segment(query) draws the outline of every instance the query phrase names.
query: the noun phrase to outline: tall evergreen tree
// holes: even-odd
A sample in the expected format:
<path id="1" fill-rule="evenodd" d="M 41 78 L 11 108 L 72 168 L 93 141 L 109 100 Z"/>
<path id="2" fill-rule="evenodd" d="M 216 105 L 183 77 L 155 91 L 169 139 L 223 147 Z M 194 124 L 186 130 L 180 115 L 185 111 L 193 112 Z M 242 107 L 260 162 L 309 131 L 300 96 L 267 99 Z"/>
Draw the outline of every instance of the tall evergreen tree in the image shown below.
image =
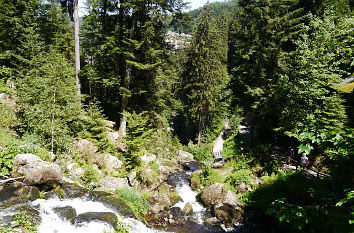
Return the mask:
<path id="1" fill-rule="evenodd" d="M 276 85 L 280 77 L 288 72 L 287 63 L 287 54 L 296 49 L 294 40 L 302 30 L 301 23 L 304 19 L 302 9 L 297 5 L 297 1 L 279 0 L 264 0 L 258 1 L 254 0 L 250 1 L 239 1 L 239 7 L 235 17 L 235 21 L 230 38 L 231 46 L 229 58 L 232 77 L 230 84 L 233 98 L 233 104 L 240 106 L 244 109 L 251 128 L 250 132 L 251 144 L 253 143 L 253 137 L 256 126 L 259 133 L 270 133 L 274 127 L 277 127 L 279 120 L 279 113 L 282 103 L 281 97 L 276 89 Z"/>
<path id="2" fill-rule="evenodd" d="M 187 128 L 192 129 L 187 137 L 189 139 L 194 139 L 196 131 L 198 135 L 198 143 L 199 143 L 206 129 L 210 124 L 217 111 L 222 89 L 226 84 L 228 77 L 226 65 L 227 59 L 227 30 L 228 26 L 217 21 L 212 12 L 209 5 L 206 5 L 198 20 L 196 27 L 193 33 L 193 38 L 191 44 L 186 51 L 186 58 L 185 62 L 182 66 L 181 77 L 181 91 L 180 95 L 185 106 L 185 110 L 186 120 Z"/>
<path id="3" fill-rule="evenodd" d="M 86 90 L 91 90 L 93 95 L 103 102 L 104 108 L 110 117 L 120 123 L 121 132 L 124 136 L 126 121 L 123 112 L 132 110 L 139 112 L 151 109 L 152 115 L 161 114 L 161 110 L 158 106 L 162 101 L 155 101 L 157 96 L 161 94 L 162 83 L 166 83 L 173 73 L 166 66 L 168 59 L 168 47 L 165 41 L 165 34 L 167 26 L 165 19 L 169 19 L 177 12 L 181 12 L 182 1 L 121 1 L 119 5 L 111 1 L 95 0 L 88 1 L 90 13 L 86 19 L 84 49 L 86 55 L 90 61 L 84 69 L 87 77 Z"/>

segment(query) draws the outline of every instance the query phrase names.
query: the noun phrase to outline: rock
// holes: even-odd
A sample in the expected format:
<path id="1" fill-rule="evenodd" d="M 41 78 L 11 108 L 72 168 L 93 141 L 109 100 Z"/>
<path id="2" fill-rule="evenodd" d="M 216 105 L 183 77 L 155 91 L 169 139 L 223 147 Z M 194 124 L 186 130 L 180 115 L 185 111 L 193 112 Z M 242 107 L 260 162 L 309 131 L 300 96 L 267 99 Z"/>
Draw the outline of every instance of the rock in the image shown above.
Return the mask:
<path id="1" fill-rule="evenodd" d="M 66 207 L 57 207 L 53 208 L 53 211 L 62 219 L 68 221 L 72 224 L 74 224 L 76 217 L 76 211 L 73 207 L 69 206 L 64 206 Z"/>
<path id="2" fill-rule="evenodd" d="M 136 178 L 136 171 L 131 172 L 128 176 L 127 175 L 128 181 L 130 186 L 135 187 L 138 185 L 138 182 Z"/>
<path id="3" fill-rule="evenodd" d="M 172 204 L 168 196 L 156 193 L 151 196 L 150 196 L 148 200 L 150 204 L 149 211 L 154 214 L 156 214 L 171 206 Z"/>
<path id="4" fill-rule="evenodd" d="M 210 207 L 221 202 L 222 198 L 223 188 L 224 184 L 220 183 L 216 183 L 203 190 L 202 194 L 201 195 L 202 202 L 208 207 Z"/>
<path id="5" fill-rule="evenodd" d="M 222 167 L 224 168 L 216 169 L 215 169 L 220 175 L 222 177 L 226 177 L 235 169 L 232 167 Z"/>
<path id="6" fill-rule="evenodd" d="M 178 153 L 178 159 L 181 163 L 190 162 L 194 161 L 194 157 L 193 154 L 190 153 L 185 151 L 179 150 Z"/>
<path id="7" fill-rule="evenodd" d="M 123 162 L 118 159 L 117 157 L 107 154 L 106 153 L 103 157 L 104 165 L 109 172 L 121 169 L 123 166 Z"/>
<path id="8" fill-rule="evenodd" d="M 110 193 L 95 191 L 91 191 L 93 192 L 89 192 L 89 199 L 93 201 L 98 201 L 102 203 L 106 206 L 120 213 L 123 217 L 140 219 L 138 215 L 137 217 L 134 212 L 130 206 L 121 198 L 116 195 L 108 194 Z"/>
<path id="9" fill-rule="evenodd" d="M 213 164 L 213 168 L 218 169 L 218 168 L 222 168 L 224 166 L 224 162 L 222 159 L 221 161 L 215 162 Z"/>
<path id="10" fill-rule="evenodd" d="M 66 167 L 68 171 L 68 173 L 70 177 L 75 179 L 78 180 L 82 178 L 84 174 L 84 170 L 80 167 L 79 167 L 77 163 L 71 163 L 66 166 Z"/>
<path id="11" fill-rule="evenodd" d="M 76 219 L 76 225 L 80 225 L 82 223 L 86 222 L 88 223 L 93 221 L 102 222 L 109 224 L 111 226 L 116 230 L 117 230 L 118 219 L 116 215 L 114 213 L 110 212 L 86 212 L 88 213 L 79 214 Z"/>
<path id="12" fill-rule="evenodd" d="M 80 156 L 84 159 L 88 161 L 96 164 L 100 166 L 102 166 L 102 159 L 103 161 L 102 155 L 97 153 L 98 149 L 98 147 L 92 142 L 86 139 L 81 139 L 76 142 L 76 150 L 81 154 Z"/>
<path id="13" fill-rule="evenodd" d="M 202 193 L 201 198 L 204 204 L 209 208 L 213 209 L 216 217 L 228 227 L 229 227 L 238 222 L 242 218 L 243 212 L 243 206 L 238 200 L 237 195 L 230 190 L 223 192 L 223 188 L 224 184 L 218 183 L 212 185 L 205 189 Z"/>
<path id="14" fill-rule="evenodd" d="M 6 184 L 0 186 L 0 208 L 7 208 L 11 206 L 35 200 L 39 198 L 40 196 L 40 192 L 38 188 L 34 186 L 28 186 L 23 183 L 19 182 L 15 182 L 11 183 L 4 183 Z"/>
<path id="15" fill-rule="evenodd" d="M 38 157 L 32 154 L 19 154 L 15 156 L 13 164 L 12 177 L 18 177 L 25 176 L 23 182 L 29 185 L 49 183 L 57 183 L 61 181 L 63 176 L 58 165 L 53 163 L 46 162 L 42 160 Z"/>
<path id="16" fill-rule="evenodd" d="M 88 191 L 88 190 L 76 184 L 72 183 L 67 183 L 65 182 L 61 185 L 62 186 L 57 188 L 56 193 L 61 192 L 60 196 L 64 196 L 67 198 L 76 198 L 83 197 Z"/>
<path id="17" fill-rule="evenodd" d="M 16 106 L 16 103 L 15 102 L 9 95 L 4 93 L 0 93 L 0 103 L 2 103 L 7 104 L 11 106 Z"/>
<path id="18" fill-rule="evenodd" d="M 191 203 L 187 203 L 183 209 L 182 211 L 184 215 L 191 215 L 193 212 L 193 208 Z"/>
<path id="19" fill-rule="evenodd" d="M 138 176 L 141 181 L 142 181 L 141 184 L 144 185 L 150 190 L 157 188 L 160 185 L 161 181 L 159 177 L 158 178 L 158 174 L 149 167 L 147 166 L 145 166 L 139 171 Z"/>
<path id="20" fill-rule="evenodd" d="M 98 186 L 99 188 L 95 189 L 98 191 L 106 191 L 113 192 L 117 189 L 119 189 L 125 187 L 129 187 L 128 180 L 125 178 L 107 177 L 105 177 L 99 181 Z"/>
<path id="21" fill-rule="evenodd" d="M 204 221 L 205 224 L 208 225 L 219 225 L 221 224 L 220 220 L 219 220 L 215 217 L 211 217 L 213 218 L 209 218 Z"/>
<path id="22" fill-rule="evenodd" d="M 244 192 L 245 194 L 248 190 L 248 189 L 247 185 L 243 182 L 241 182 L 236 188 L 237 191 L 243 194 Z"/>
<path id="23" fill-rule="evenodd" d="M 196 190 L 200 188 L 201 186 L 201 185 L 197 177 L 203 172 L 200 170 L 196 170 L 198 171 L 193 172 L 190 176 L 189 178 L 191 182 L 191 188 L 194 190 Z"/>
<path id="24" fill-rule="evenodd" d="M 141 155 L 140 159 L 142 163 L 147 164 L 150 162 L 152 162 L 156 161 L 156 155 L 152 154 L 146 154 L 142 156 Z"/>

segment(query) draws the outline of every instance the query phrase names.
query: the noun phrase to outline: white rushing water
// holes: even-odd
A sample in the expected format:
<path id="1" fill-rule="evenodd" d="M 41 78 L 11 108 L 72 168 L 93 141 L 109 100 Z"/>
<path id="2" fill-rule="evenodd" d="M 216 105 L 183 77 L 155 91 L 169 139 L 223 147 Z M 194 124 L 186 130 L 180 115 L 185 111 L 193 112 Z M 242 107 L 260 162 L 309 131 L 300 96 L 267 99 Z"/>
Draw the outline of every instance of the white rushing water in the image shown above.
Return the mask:
<path id="1" fill-rule="evenodd" d="M 87 223 L 83 223 L 79 225 L 73 225 L 68 221 L 62 219 L 55 213 L 53 209 L 57 207 L 65 207 L 69 206 L 75 208 L 77 215 L 88 212 L 109 212 L 114 213 L 123 224 L 128 228 L 130 232 L 135 233 L 156 233 L 160 231 L 149 228 L 144 224 L 135 219 L 129 218 L 122 218 L 118 213 L 111 209 L 106 207 L 101 202 L 90 201 L 80 198 L 61 200 L 57 198 L 53 199 L 46 200 L 44 199 L 39 199 L 32 202 L 33 206 L 39 209 L 40 215 L 42 220 L 37 230 L 41 233 L 93 233 L 114 232 L 114 229 L 109 225 L 105 223 L 95 221 Z"/>
<path id="2" fill-rule="evenodd" d="M 197 202 L 196 197 L 198 193 L 192 190 L 187 181 L 183 180 L 181 180 L 177 185 L 175 189 L 176 192 L 178 193 L 182 200 L 174 205 L 174 207 L 179 207 L 182 211 L 188 203 L 192 206 L 193 210 L 193 216 L 196 217 L 197 221 L 199 224 L 203 224 L 203 213 L 201 212 L 205 211 L 205 208 L 200 204 L 202 203 Z"/>

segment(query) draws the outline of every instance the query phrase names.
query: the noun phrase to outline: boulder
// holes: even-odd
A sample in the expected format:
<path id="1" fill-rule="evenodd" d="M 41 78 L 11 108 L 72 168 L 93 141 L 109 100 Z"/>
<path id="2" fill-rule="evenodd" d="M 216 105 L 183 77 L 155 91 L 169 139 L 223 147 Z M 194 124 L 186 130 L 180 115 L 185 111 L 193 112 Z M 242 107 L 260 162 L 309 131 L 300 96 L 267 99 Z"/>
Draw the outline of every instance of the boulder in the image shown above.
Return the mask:
<path id="1" fill-rule="evenodd" d="M 106 153 L 103 157 L 104 165 L 109 172 L 121 169 L 123 166 L 124 165 L 122 161 L 120 161 L 117 157 L 107 154 Z"/>
<path id="2" fill-rule="evenodd" d="M 66 207 L 57 207 L 53 208 L 54 213 L 56 213 L 59 217 L 60 218 L 64 220 L 68 221 L 72 224 L 74 224 L 76 216 L 76 211 L 73 207 L 69 206 L 64 206 Z"/>
<path id="3" fill-rule="evenodd" d="M 247 185 L 243 182 L 241 182 L 236 188 L 236 189 L 239 193 L 243 193 L 242 194 L 247 192 L 248 190 L 248 189 Z"/>
<path id="4" fill-rule="evenodd" d="M 199 183 L 198 176 L 203 172 L 200 170 L 196 170 L 198 171 L 193 172 L 190 176 L 189 178 L 191 183 L 191 188 L 194 190 L 198 190 L 201 186 L 200 181 Z"/>
<path id="5" fill-rule="evenodd" d="M 219 220 L 215 217 L 211 217 L 213 218 L 209 218 L 204 221 L 205 224 L 208 225 L 219 225 L 221 224 L 220 220 Z"/>
<path id="6" fill-rule="evenodd" d="M 99 181 L 97 191 L 106 191 L 113 192 L 117 189 L 119 189 L 125 187 L 129 187 L 128 180 L 125 178 L 107 177 L 105 177 Z"/>
<path id="7" fill-rule="evenodd" d="M 0 186 L 0 209 L 3 208 L 7 208 L 15 205 L 24 203 L 29 201 L 33 201 L 39 198 L 40 196 L 40 192 L 38 188 L 34 186 L 28 186 L 23 183 L 19 182 L 15 182 L 11 183 L 6 183 Z"/>
<path id="8" fill-rule="evenodd" d="M 111 226 L 116 230 L 118 230 L 117 228 L 118 220 L 117 216 L 114 213 L 110 212 L 85 212 L 87 213 L 80 214 L 77 216 L 75 224 L 77 225 L 81 225 L 81 223 L 85 223 L 86 222 L 88 223 L 94 221 L 98 222 L 102 222 L 106 223 Z"/>
<path id="9" fill-rule="evenodd" d="M 68 171 L 68 173 L 70 177 L 75 179 L 77 180 L 82 178 L 84 174 L 84 170 L 80 167 L 79 166 L 77 163 L 71 163 L 66 166 L 66 167 Z"/>
<path id="10" fill-rule="evenodd" d="M 63 176 L 58 165 L 53 163 L 46 162 L 40 159 L 39 157 L 32 154 L 17 154 L 14 159 L 12 173 L 12 177 L 20 177 L 24 176 L 23 182 L 29 185 L 41 184 L 48 183 L 57 183 L 61 181 Z"/>
<path id="11" fill-rule="evenodd" d="M 203 190 L 201 197 L 202 202 L 208 207 L 210 208 L 214 205 L 220 203 L 222 199 L 223 188 L 224 184 L 220 183 L 216 183 Z"/>
<path id="12" fill-rule="evenodd" d="M 193 212 L 193 208 L 191 203 L 187 203 L 184 207 L 182 211 L 184 215 L 191 215 Z"/>
<path id="13" fill-rule="evenodd" d="M 223 188 L 224 184 L 218 183 L 212 185 L 205 189 L 202 193 L 201 198 L 203 202 L 208 208 L 213 209 L 214 213 L 218 220 L 219 220 L 228 227 L 230 227 L 241 219 L 244 212 L 243 210 L 244 206 L 239 202 L 237 195 L 230 190 L 223 192 Z"/>
<path id="14" fill-rule="evenodd" d="M 141 155 L 140 159 L 142 163 L 147 164 L 150 162 L 152 162 L 156 161 L 156 155 L 152 154 L 146 154 L 142 156 Z"/>
<path id="15" fill-rule="evenodd" d="M 178 160 L 182 163 L 194 161 L 194 157 L 193 154 L 190 153 L 185 151 L 179 150 L 178 153 Z"/>
<path id="16" fill-rule="evenodd" d="M 137 177 L 136 171 L 131 172 L 129 175 L 128 173 L 127 179 L 128 177 L 128 181 L 130 185 L 130 186 L 135 187 L 138 185 L 138 180 L 137 182 L 136 175 Z"/>
<path id="17" fill-rule="evenodd" d="M 148 198 L 148 200 L 150 204 L 149 211 L 154 214 L 156 214 L 162 211 L 166 208 L 170 207 L 172 204 L 172 203 L 168 197 L 167 195 L 157 194 L 159 193 L 154 193 L 153 195 Z"/>

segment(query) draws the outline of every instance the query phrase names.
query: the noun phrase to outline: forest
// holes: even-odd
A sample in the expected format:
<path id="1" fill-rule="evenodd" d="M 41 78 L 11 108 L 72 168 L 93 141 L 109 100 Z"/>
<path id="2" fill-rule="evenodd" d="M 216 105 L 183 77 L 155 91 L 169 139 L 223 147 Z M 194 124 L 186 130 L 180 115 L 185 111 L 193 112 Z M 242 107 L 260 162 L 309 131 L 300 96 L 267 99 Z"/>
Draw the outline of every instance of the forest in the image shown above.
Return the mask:
<path id="1" fill-rule="evenodd" d="M 131 187 L 113 189 L 113 192 L 128 203 L 141 221 L 161 230 L 168 230 L 165 225 L 152 224 L 150 217 L 153 192 L 174 199 L 176 194 L 162 185 L 166 171 L 175 169 L 180 161 L 181 150 L 190 153 L 201 168 L 189 178 L 201 197 L 204 189 L 216 184 L 223 184 L 222 192 L 230 191 L 234 193 L 243 209 L 240 222 L 256 227 L 252 232 L 354 232 L 354 23 L 354 0 L 234 0 L 206 4 L 203 8 L 187 11 L 188 4 L 182 0 L 86 0 L 86 14 L 79 20 L 75 10 L 78 0 L 0 0 L 0 173 L 3 180 L 13 178 L 14 160 L 18 154 L 34 154 L 44 161 L 58 164 L 64 174 L 70 177 L 70 164 L 83 172 L 72 180 L 93 191 L 104 178 L 111 177 L 128 180 Z M 169 31 L 190 34 L 192 39 L 177 48 L 165 40 Z M 222 162 L 216 166 L 213 147 L 221 131 L 223 137 Z M 105 162 L 108 155 L 122 162 L 122 167 L 111 169 Z M 18 232 L 15 228 L 5 224 L 0 217 L 0 232 Z M 301 153 L 306 153 L 308 160 L 306 167 L 300 168 Z M 38 186 L 41 194 L 58 186 L 54 185 L 50 188 Z M 32 225 L 25 224 L 26 232 L 37 232 Z M 131 174 L 136 174 L 137 186 L 130 180 Z M 146 162 L 143 158 L 155 156 L 155 160 Z M 114 232 L 127 232 L 123 226 Z M 214 207 L 215 215 L 223 222 Z M 247 191 L 239 191 L 243 184 Z M 4 207 L 0 203 L 0 213 Z"/>

